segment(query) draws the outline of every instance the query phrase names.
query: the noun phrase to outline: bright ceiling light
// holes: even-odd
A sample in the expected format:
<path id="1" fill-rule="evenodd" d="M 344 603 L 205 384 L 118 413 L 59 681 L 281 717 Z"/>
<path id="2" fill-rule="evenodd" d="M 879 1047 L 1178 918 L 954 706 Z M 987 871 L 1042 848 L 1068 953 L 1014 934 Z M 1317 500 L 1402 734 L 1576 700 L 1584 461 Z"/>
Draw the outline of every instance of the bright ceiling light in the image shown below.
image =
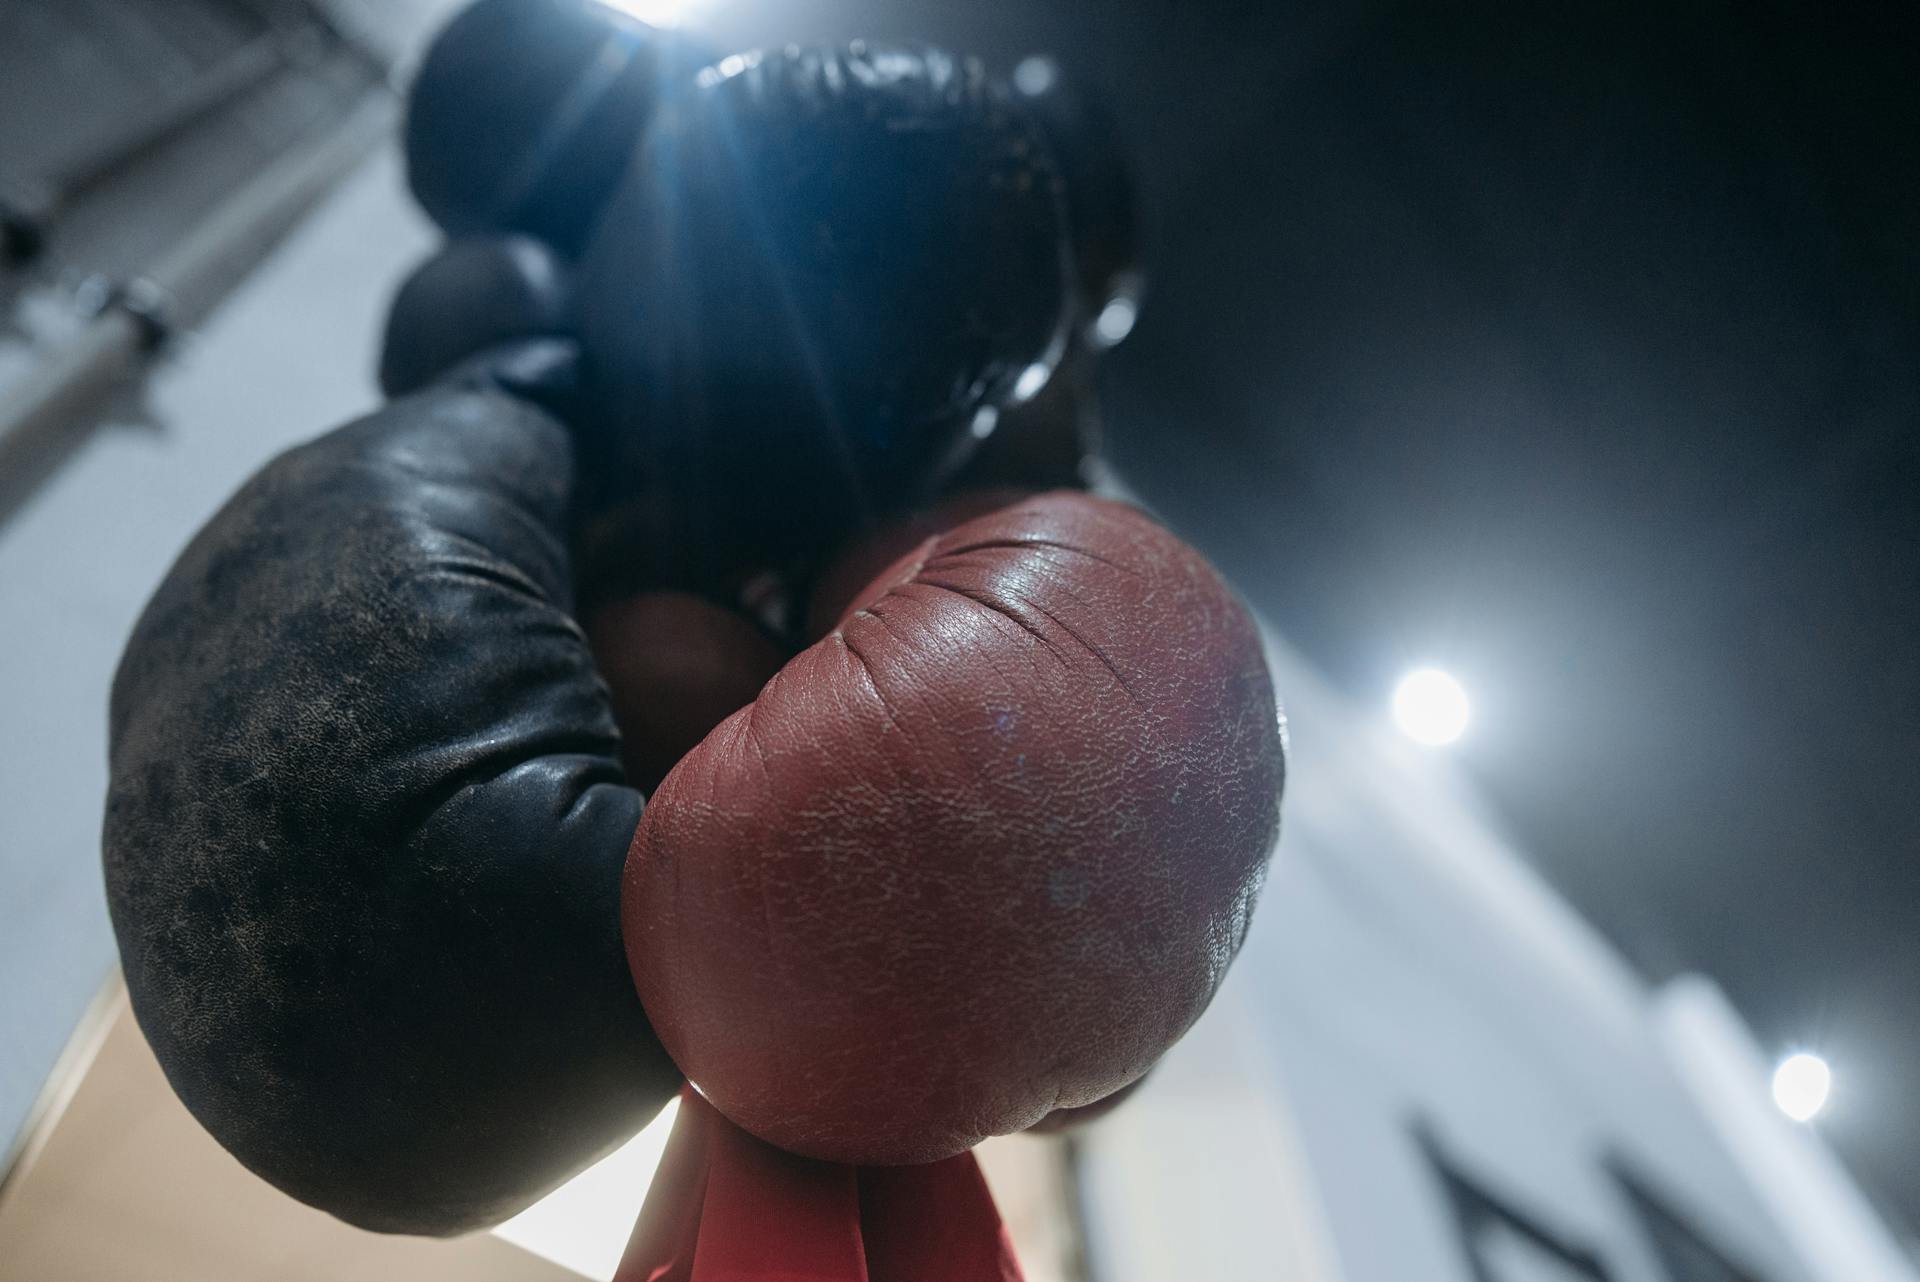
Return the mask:
<path id="1" fill-rule="evenodd" d="M 1442 746 L 1458 740 L 1467 728 L 1470 712 L 1467 696 L 1459 682 L 1445 672 L 1432 668 L 1423 668 L 1410 673 L 1401 680 L 1393 695 L 1392 709 L 1395 722 L 1402 731 L 1417 742 L 1431 746 Z"/>
<path id="2" fill-rule="evenodd" d="M 655 27 L 670 27 L 679 25 L 687 19 L 689 12 L 697 6 L 700 0 L 597 0 L 603 5 Z"/>
<path id="3" fill-rule="evenodd" d="M 1035 54 L 1024 59 L 1015 67 L 1012 77 L 1016 88 L 1022 93 L 1031 96 L 1038 96 L 1049 91 L 1057 81 L 1059 73 L 1058 65 L 1052 58 Z"/>
<path id="4" fill-rule="evenodd" d="M 1779 1064 L 1772 1079 L 1772 1093 L 1776 1104 L 1785 1115 L 1797 1122 L 1808 1122 L 1822 1111 L 1829 1099 L 1832 1077 L 1829 1065 L 1818 1055 L 1803 1052 L 1790 1055 Z"/>
<path id="5" fill-rule="evenodd" d="M 678 1108 L 676 1099 L 630 1141 L 538 1202 L 493 1230 L 497 1236 L 597 1282 L 611 1282 L 663 1152 Z"/>

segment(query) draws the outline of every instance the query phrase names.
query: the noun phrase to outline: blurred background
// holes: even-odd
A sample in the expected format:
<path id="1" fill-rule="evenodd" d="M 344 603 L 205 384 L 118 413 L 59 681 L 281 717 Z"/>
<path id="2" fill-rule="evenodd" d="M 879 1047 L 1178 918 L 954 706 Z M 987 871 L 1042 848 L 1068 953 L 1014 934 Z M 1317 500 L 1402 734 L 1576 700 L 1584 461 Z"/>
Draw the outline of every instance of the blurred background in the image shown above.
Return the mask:
<path id="1" fill-rule="evenodd" d="M 1743 1054 L 1766 1068 L 1816 1054 L 1832 1071 L 1809 1132 L 1896 1251 L 1909 1253 L 1920 1221 L 1920 143 L 1914 12 L 1906 7 L 1106 0 L 654 0 L 623 7 L 688 28 L 719 49 L 854 35 L 918 37 L 976 53 L 1004 73 L 1037 52 L 1107 103 L 1136 166 L 1146 282 L 1134 331 L 1101 365 L 1109 456 L 1122 479 L 1216 560 L 1272 627 L 1298 755 L 1302 866 L 1346 866 L 1403 906 L 1348 908 L 1368 939 L 1406 934 L 1417 888 L 1440 925 L 1422 947 L 1468 953 L 1478 930 L 1524 941 L 1458 983 L 1491 1025 L 1565 1019 L 1590 1031 L 1583 1073 L 1630 1041 L 1669 1038 L 1681 1011 L 1743 1024 Z M 374 404 L 374 349 L 390 288 L 436 234 L 406 202 L 393 152 L 393 94 L 425 39 L 456 5 L 301 0 L 0 0 L 0 417 L 31 432 L 0 440 L 0 1131 L 19 1135 L 113 954 L 96 870 L 106 680 L 135 611 L 190 532 L 263 457 Z M 1335 1046 L 1338 1031 L 1261 1020 L 1290 1001 L 1327 1010 L 1386 991 L 1331 942 L 1266 955 L 1289 975 L 1312 971 L 1315 995 L 1244 985 L 1235 999 L 1268 1037 Z M 1332 1277 L 1410 1277 L 1361 1245 L 1329 1157 L 1340 1132 L 1298 1122 L 1302 1182 L 1319 1186 Z M 1659 1277 L 1628 1248 L 1611 1273 L 1524 1234 L 1543 1263 L 1481 1265 L 1477 1278 Z M 1715 1273 L 1686 1249 L 1657 1252 L 1677 1280 L 1830 1275 L 1770 1248 Z M 1129 1167 L 1121 1139 L 1087 1141 L 1088 1234 L 1113 1217 Z M 1432 1016 L 1397 1023 L 1406 1057 L 1476 1034 L 1423 997 L 1379 998 Z M 1425 1153 L 1454 1206 L 1508 1205 L 1425 1129 Z M 1556 956 L 1612 997 L 1519 994 Z M 1444 852 L 1410 872 L 1368 809 L 1391 794 L 1409 843 Z M 1332 1071 L 1274 1050 L 1278 1094 L 1307 1098 Z M 1768 1220 L 1761 1194 L 1697 1194 L 1723 1225 Z M 1619 1126 L 1660 1147 L 1645 1117 L 1634 1121 L 1640 1069 L 1620 1069 Z M 1665 1033 L 1590 1032 L 1629 998 Z M 1469 888 L 1491 918 L 1450 904 L 1432 885 Z M 1757 1188 L 1765 1160 L 1719 1142 Z M 1567 1116 L 1598 1117 L 1597 1097 L 1568 1089 Z M 1418 1090 L 1395 1087 L 1380 1109 L 1413 1109 Z"/>

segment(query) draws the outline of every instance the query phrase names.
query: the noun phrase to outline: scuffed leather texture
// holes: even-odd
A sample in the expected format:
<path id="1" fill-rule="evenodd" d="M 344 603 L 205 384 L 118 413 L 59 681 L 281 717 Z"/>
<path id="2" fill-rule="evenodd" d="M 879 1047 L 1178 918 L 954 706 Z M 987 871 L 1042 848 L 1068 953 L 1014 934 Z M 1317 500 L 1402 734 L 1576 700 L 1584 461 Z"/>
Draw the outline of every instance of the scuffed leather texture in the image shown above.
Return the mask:
<path id="1" fill-rule="evenodd" d="M 1044 485 L 1010 487 L 957 489 L 922 509 L 852 541 L 837 550 L 810 584 L 803 635 L 809 643 L 826 635 L 842 620 L 852 602 L 875 582 L 876 577 L 906 553 L 963 522 L 992 513 L 1035 495 Z"/>
<path id="2" fill-rule="evenodd" d="M 582 255 L 576 298 L 598 416 L 595 438 L 609 485 L 649 484 L 644 510 L 675 538 L 640 540 L 662 563 L 644 589 L 716 581 L 742 563 L 759 567 L 804 556 L 931 497 L 971 449 L 976 412 L 1005 402 L 1029 366 L 1051 366 L 1064 344 L 1071 271 L 1061 182 L 1036 126 L 977 62 L 925 48 L 859 44 L 735 55 L 698 76 L 695 89 L 659 112 Z"/>
<path id="3" fill-rule="evenodd" d="M 114 684 L 104 855 L 110 905 L 136 1017 L 182 1100 L 239 1160 L 292 1195 L 366 1228 L 442 1235 L 492 1224 L 520 1209 L 640 1127 L 674 1092 L 680 1078 L 650 1034 L 625 966 L 617 907 L 621 863 L 641 811 L 641 796 L 622 780 L 619 736 L 582 632 L 568 613 L 573 589 L 564 530 L 575 485 L 572 446 L 561 423 L 524 397 L 563 390 L 571 353 L 551 344 L 468 366 L 445 382 L 279 457 L 247 484 L 186 549 L 140 619 Z"/>
<path id="4" fill-rule="evenodd" d="M 1274 840 L 1284 764 L 1274 697 L 1253 620 L 1199 555 L 1133 508 L 1059 491 L 974 519 L 924 543 L 876 579 L 838 628 L 790 662 L 748 707 L 728 718 L 669 774 L 641 819 L 622 886 L 625 937 L 636 982 L 655 1029 L 688 1078 L 736 1124 L 781 1147 L 820 1159 L 885 1164 L 932 1161 L 1109 1095 L 1144 1073 L 1205 1008 L 1242 941 Z"/>

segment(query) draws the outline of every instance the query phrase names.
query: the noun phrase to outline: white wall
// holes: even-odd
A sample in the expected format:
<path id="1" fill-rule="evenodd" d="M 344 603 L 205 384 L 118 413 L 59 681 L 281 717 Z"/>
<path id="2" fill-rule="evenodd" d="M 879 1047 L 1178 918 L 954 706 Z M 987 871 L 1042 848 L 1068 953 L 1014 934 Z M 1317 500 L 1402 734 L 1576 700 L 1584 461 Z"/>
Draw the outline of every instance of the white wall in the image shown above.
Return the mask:
<path id="1" fill-rule="evenodd" d="M 1097 1282 L 1147 1282 L 1170 1275 L 1154 1261 L 1203 1259 L 1208 1281 L 1473 1282 L 1450 1207 L 1413 1131 L 1423 1124 L 1475 1182 L 1602 1256 L 1612 1282 L 1670 1282 L 1603 1161 L 1622 1158 L 1711 1241 L 1769 1282 L 1804 1282 L 1808 1275 L 1667 1058 L 1642 986 L 1592 930 L 1537 880 L 1439 758 L 1396 738 L 1368 712 L 1334 696 L 1295 655 L 1276 647 L 1272 665 L 1291 718 L 1292 754 L 1281 849 L 1249 940 L 1218 1003 L 1135 1099 L 1087 1136 L 1084 1163 Z M 1500 1277 L 1562 1280 L 1579 1276 L 1537 1255 Z"/>
<path id="2" fill-rule="evenodd" d="M 99 830 L 105 786 L 107 692 L 121 646 L 139 610 L 185 541 L 241 481 L 269 456 L 373 406 L 372 369 L 388 291 L 432 240 L 404 193 L 396 157 L 389 152 L 354 176 L 151 378 L 145 391 L 151 422 L 108 421 L 0 531 L 0 1141 L 15 1134 L 80 1013 L 115 961 L 99 867 Z M 17 343 L 0 349 L 0 396 L 29 354 Z"/>

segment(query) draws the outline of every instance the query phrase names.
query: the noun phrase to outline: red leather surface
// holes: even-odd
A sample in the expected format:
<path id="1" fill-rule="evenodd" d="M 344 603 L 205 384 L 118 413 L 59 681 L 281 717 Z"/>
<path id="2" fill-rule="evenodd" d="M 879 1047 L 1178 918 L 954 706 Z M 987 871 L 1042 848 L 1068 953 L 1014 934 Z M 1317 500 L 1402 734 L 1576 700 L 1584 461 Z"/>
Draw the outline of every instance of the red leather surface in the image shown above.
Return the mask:
<path id="1" fill-rule="evenodd" d="M 628 958 L 651 1023 L 676 1062 L 724 1115 L 754 1134 L 789 1151 L 834 1161 L 883 1164 L 930 1162 L 1109 1094 L 1141 1076 L 1203 1010 L 1242 940 L 1275 835 L 1283 762 L 1276 709 L 1255 627 L 1243 608 L 1199 555 L 1136 510 L 1064 491 L 1017 503 L 927 541 L 860 596 L 861 608 L 781 670 L 750 705 L 727 718 L 671 771 L 646 809 L 629 855 L 622 900 Z"/>
<path id="2" fill-rule="evenodd" d="M 1137 1092 L 1147 1079 L 1143 1077 L 1102 1098 L 1078 1107 L 1056 1109 L 1049 1113 L 1027 1130 L 1031 1134 L 1057 1134 L 1071 1131 L 1101 1119 L 1123 1104 Z"/>
<path id="3" fill-rule="evenodd" d="M 672 1134 L 614 1282 L 1022 1282 L 1012 1248 L 977 1163 L 970 1153 L 921 1167 L 861 1168 L 799 1157 L 764 1144 L 731 1124 L 690 1088 L 684 1091 Z"/>
<path id="4" fill-rule="evenodd" d="M 1034 496 L 1034 489 L 995 488 L 962 490 L 908 516 L 862 536 L 836 552 L 810 588 L 805 626 L 806 640 L 815 641 L 837 626 L 857 596 L 868 590 L 893 562 L 925 542 L 968 520 L 975 519 Z"/>

